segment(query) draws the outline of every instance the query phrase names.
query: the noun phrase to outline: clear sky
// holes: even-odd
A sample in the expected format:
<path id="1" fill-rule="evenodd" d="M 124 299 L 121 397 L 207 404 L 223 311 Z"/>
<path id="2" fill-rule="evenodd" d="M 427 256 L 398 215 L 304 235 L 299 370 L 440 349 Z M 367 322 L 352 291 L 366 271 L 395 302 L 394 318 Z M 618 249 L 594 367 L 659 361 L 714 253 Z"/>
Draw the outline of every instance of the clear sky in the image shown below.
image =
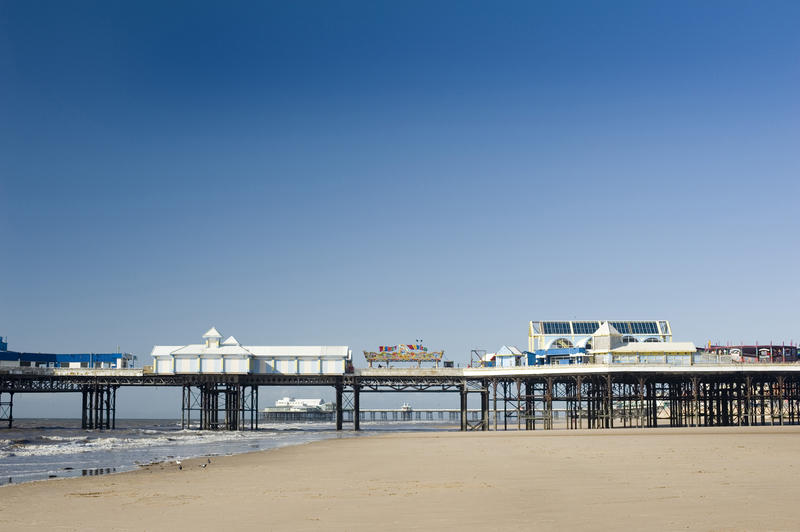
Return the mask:
<path id="1" fill-rule="evenodd" d="M 48 352 L 131 351 L 147 364 L 152 345 L 193 343 L 212 325 L 246 344 L 349 344 L 363 366 L 362 350 L 419 338 L 463 365 L 474 347 L 525 346 L 529 319 L 670 319 L 677 341 L 798 341 L 798 174 L 800 159 L 800 4 L 796 2 L 230 2 L 0 2 L 0 335 L 9 336 L 11 349 Z M 124 392 L 119 415 L 176 415 L 179 394 Z M 79 415 L 79 398 L 18 397 L 14 415 Z M 263 390 L 263 404 L 283 390 Z"/>

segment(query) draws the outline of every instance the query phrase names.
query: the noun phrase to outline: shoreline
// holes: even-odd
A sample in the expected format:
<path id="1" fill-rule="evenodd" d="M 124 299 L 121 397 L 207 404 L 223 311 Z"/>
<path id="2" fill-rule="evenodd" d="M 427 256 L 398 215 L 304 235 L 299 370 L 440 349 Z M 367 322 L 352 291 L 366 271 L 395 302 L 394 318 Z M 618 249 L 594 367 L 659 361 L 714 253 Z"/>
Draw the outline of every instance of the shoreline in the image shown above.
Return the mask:
<path id="1" fill-rule="evenodd" d="M 57 528 L 72 530 L 158 530 L 194 528 L 202 530 L 225 528 L 322 530 L 532 528 L 551 530 L 570 528 L 602 530 L 622 526 L 639 530 L 688 529 L 705 530 L 792 530 L 800 520 L 800 508 L 793 504 L 794 482 L 800 467 L 794 465 L 800 426 L 767 427 L 721 427 L 498 432 L 389 432 L 364 438 L 337 438 L 227 456 L 185 459 L 182 470 L 166 462 L 112 475 L 57 479 L 6 486 L 0 499 L 0 526 L 6 530 Z M 42 501 L 48 512 L 33 512 L 35 501 Z"/>
<path id="2" fill-rule="evenodd" d="M 123 426 L 114 431 L 88 431 L 69 426 L 80 420 L 71 419 L 46 421 L 68 421 L 63 425 L 46 426 L 33 419 L 27 419 L 27 426 L 15 427 L 0 447 L 0 488 L 32 482 L 117 474 L 136 470 L 148 465 L 200 457 L 217 457 L 269 450 L 327 439 L 362 437 L 389 432 L 404 431 L 438 431 L 457 430 L 458 426 L 433 423 L 416 424 L 405 422 L 373 423 L 358 432 L 348 431 L 336 432 L 335 427 L 325 423 L 295 423 L 268 425 L 256 431 L 237 431 L 163 430 L 162 426 L 172 426 L 172 420 L 143 420 L 154 424 Z"/>
<path id="3" fill-rule="evenodd" d="M 159 422 L 123 427 L 115 431 L 85 431 L 57 421 L 42 424 L 29 420 L 26 426 L 14 428 L 0 436 L 0 487 L 44 480 L 115 474 L 134 470 L 149 464 L 199 457 L 219 456 L 265 450 L 330 438 L 353 437 L 351 433 L 337 433 L 333 427 L 314 425 L 307 426 L 265 427 L 260 431 L 231 432 L 163 429 L 164 424 Z"/>

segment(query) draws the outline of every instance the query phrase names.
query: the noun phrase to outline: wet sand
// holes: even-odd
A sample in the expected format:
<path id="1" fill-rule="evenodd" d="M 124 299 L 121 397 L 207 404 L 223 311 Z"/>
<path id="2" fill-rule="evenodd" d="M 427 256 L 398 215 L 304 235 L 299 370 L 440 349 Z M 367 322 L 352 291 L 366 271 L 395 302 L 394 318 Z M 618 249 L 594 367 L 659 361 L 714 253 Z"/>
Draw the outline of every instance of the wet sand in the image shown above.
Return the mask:
<path id="1" fill-rule="evenodd" d="M 182 471 L 174 464 L 161 464 L 125 474 L 44 481 L 0 488 L 0 530 L 22 530 L 448 530 L 560 530 L 571 529 L 596 530 L 797 530 L 800 526 L 800 502 L 796 501 L 796 486 L 800 479 L 800 427 L 735 428 L 461 433 L 399 433 L 331 440 L 262 452 L 215 458 L 203 469 L 206 459 L 184 460 Z"/>

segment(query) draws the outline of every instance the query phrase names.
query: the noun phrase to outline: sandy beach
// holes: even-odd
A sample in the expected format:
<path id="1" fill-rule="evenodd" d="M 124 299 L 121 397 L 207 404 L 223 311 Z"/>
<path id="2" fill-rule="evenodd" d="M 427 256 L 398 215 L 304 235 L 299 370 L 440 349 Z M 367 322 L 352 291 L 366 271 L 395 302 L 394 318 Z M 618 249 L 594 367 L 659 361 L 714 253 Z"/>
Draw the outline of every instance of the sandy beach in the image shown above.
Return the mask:
<path id="1" fill-rule="evenodd" d="M 461 433 L 401 433 L 329 440 L 263 452 L 215 458 L 203 469 L 206 459 L 185 460 L 180 471 L 175 464 L 159 464 L 125 474 L 34 482 L 0 488 L 0 529 L 5 530 L 397 530 L 530 529 L 545 530 L 586 529 L 675 530 L 796 530 L 800 521 L 800 504 L 795 503 L 794 488 L 797 481 L 800 427 L 733 428 Z"/>

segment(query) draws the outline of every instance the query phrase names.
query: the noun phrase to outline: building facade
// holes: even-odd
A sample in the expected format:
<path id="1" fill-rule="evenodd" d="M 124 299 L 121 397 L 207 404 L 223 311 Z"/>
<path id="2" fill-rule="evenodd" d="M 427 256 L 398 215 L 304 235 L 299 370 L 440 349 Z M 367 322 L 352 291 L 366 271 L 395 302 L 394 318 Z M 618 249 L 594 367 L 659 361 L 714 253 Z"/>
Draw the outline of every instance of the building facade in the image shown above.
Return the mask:
<path id="1" fill-rule="evenodd" d="M 723 356 L 729 356 L 732 361 L 743 363 L 756 363 L 760 362 L 775 363 L 792 363 L 798 361 L 798 347 L 794 345 L 752 344 L 754 345 L 709 345 L 705 350 L 710 354 L 715 354 Z"/>
<path id="2" fill-rule="evenodd" d="M 307 374 L 342 374 L 346 372 L 351 362 L 351 353 L 348 346 L 243 346 L 232 335 L 225 340 L 213 326 L 203 337 L 203 343 L 180 346 L 154 346 L 152 352 L 154 373 L 163 374 Z"/>
<path id="3" fill-rule="evenodd" d="M 529 328 L 529 344 L 535 348 L 527 353 L 528 365 L 587 363 L 616 364 L 632 363 L 639 364 L 654 363 L 676 365 L 689 365 L 699 361 L 696 346 L 690 342 L 672 342 L 672 332 L 668 320 L 655 320 L 653 321 L 623 321 L 619 322 L 599 321 L 531 322 Z M 614 324 L 623 329 L 624 333 L 618 330 Z"/>
<path id="4" fill-rule="evenodd" d="M 135 367 L 136 356 L 129 353 L 81 353 L 65 354 L 20 352 L 7 350 L 7 343 L 0 341 L 0 367 L 5 368 L 35 367 L 46 368 L 69 368 L 118 369 Z"/>
<path id="5" fill-rule="evenodd" d="M 622 321 L 606 320 L 576 320 L 572 321 L 529 321 L 529 339 L 528 352 L 534 352 L 540 350 L 580 348 L 588 349 L 592 348 L 591 342 L 592 336 L 600 327 L 602 323 L 607 322 L 618 332 L 622 335 L 624 343 L 643 342 L 668 342 L 672 340 L 671 326 L 667 320 Z"/>

